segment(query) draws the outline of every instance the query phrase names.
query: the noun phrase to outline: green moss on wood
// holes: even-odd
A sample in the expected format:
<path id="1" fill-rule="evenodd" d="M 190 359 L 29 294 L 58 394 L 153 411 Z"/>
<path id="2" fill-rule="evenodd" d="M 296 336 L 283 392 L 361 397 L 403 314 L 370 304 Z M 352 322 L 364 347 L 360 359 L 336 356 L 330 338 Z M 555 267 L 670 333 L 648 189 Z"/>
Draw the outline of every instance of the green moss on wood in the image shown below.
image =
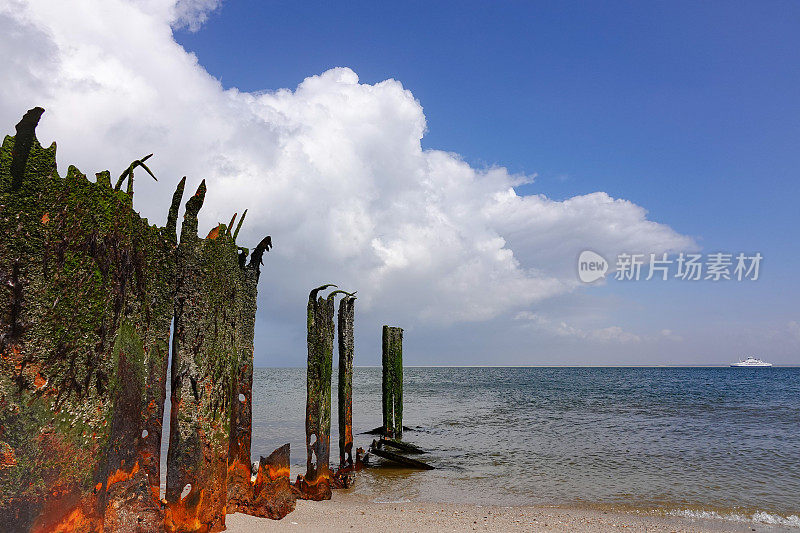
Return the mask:
<path id="1" fill-rule="evenodd" d="M 166 498 L 169 506 L 184 507 L 180 512 L 196 516 L 201 524 L 211 529 L 223 526 L 228 496 L 228 461 L 244 463 L 249 470 L 250 443 L 252 367 L 257 288 L 261 262 L 247 264 L 238 257 L 239 250 L 228 227 L 221 223 L 204 240 L 197 235 L 197 215 L 203 203 L 206 187 L 204 181 L 187 203 L 178 247 L 173 348 L 171 415 Z M 191 486 L 190 496 L 185 501 L 180 497 L 187 485 Z"/>
<path id="2" fill-rule="evenodd" d="M 138 462 L 138 474 L 157 488 L 160 423 L 162 417 L 175 262 L 174 245 L 160 228 L 150 225 L 133 210 L 129 194 L 111 189 L 108 172 L 98 173 L 96 183 L 71 166 L 63 179 L 57 175 L 54 144 L 44 149 L 33 135 L 21 178 L 15 184 L 11 171 L 15 159 L 15 137 L 6 137 L 0 152 L 0 270 L 4 288 L 0 332 L 0 439 L 11 445 L 16 464 L 0 471 L 0 526 L 13 515 L 19 528 L 35 519 L 46 500 L 57 509 L 62 500 L 66 511 L 76 501 L 97 498 L 101 507 L 110 474 L 119 470 L 130 472 Z M 139 436 L 144 428 L 159 428 L 151 443 Z M 124 353 L 124 370 L 120 369 L 120 353 Z"/>
<path id="3" fill-rule="evenodd" d="M 331 386 L 334 331 L 334 309 L 335 291 L 326 298 L 316 296 L 319 292 L 336 285 L 327 284 L 310 291 L 307 307 L 307 346 L 308 350 L 307 369 L 306 435 L 307 453 L 307 472 L 304 480 L 315 487 L 319 483 L 327 484 L 330 475 L 329 465 L 331 414 Z M 329 488 L 322 491 L 329 494 Z"/>
<path id="4" fill-rule="evenodd" d="M 55 167 L 55 144 L 43 149 L 32 132 L 42 111 L 34 109 L 18 124 L 16 137 L 6 136 L 0 151 L 0 282 L 3 299 L 0 320 L 0 446 L 13 451 L 13 464 L 0 469 L 0 529 L 26 529 L 40 516 L 44 503 L 67 514 L 79 506 L 92 510 L 92 524 L 134 520 L 146 528 L 159 528 L 162 520 L 158 497 L 161 433 L 171 321 L 175 317 L 172 414 L 167 500 L 179 502 L 184 480 L 190 479 L 197 489 L 208 489 L 203 497 L 186 500 L 199 509 L 204 525 L 212 529 L 224 523 L 225 471 L 232 434 L 239 444 L 235 457 L 249 456 L 250 405 L 233 404 L 240 391 L 250 397 L 256 291 L 262 254 L 272 245 L 269 236 L 258 245 L 248 265 L 240 258 L 230 229 L 222 225 L 205 240 L 197 237 L 197 215 L 205 195 L 205 182 L 187 204 L 180 245 L 176 237 L 177 216 L 186 178 L 177 185 L 164 229 L 150 224 L 132 209 L 133 170 L 139 166 L 152 175 L 142 159 L 134 162 L 112 189 L 109 171 L 98 172 L 94 183 L 73 166 L 60 178 Z M 58 529 L 58 511 L 49 526 Z M 117 190 L 127 177 L 127 191 Z"/>
<path id="5" fill-rule="evenodd" d="M 351 294 L 347 294 L 340 302 L 337 316 L 339 361 L 338 366 L 338 415 L 339 437 L 339 468 L 354 467 L 353 448 L 352 419 L 352 386 L 354 351 L 354 311 L 355 297 Z"/>
<path id="6" fill-rule="evenodd" d="M 385 434 L 397 438 L 402 438 L 403 396 L 402 397 L 403 382 L 402 344 L 403 334 L 403 329 L 384 325 L 382 332 L 382 365 L 383 369 L 382 390 L 383 425 Z"/>

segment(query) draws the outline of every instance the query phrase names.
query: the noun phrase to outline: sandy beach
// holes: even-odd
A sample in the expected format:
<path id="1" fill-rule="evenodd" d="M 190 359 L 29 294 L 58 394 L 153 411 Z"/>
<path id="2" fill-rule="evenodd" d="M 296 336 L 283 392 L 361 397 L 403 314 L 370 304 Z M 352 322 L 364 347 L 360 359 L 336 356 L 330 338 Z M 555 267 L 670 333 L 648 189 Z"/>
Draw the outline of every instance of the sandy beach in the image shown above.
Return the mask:
<path id="1" fill-rule="evenodd" d="M 705 532 L 798 531 L 793 528 L 726 520 L 627 513 L 608 510 L 553 507 L 510 507 L 431 503 L 423 502 L 377 503 L 361 496 L 335 491 L 332 500 L 322 502 L 298 501 L 296 510 L 279 522 L 240 514 L 227 516 L 228 531 L 232 533 L 245 533 L 269 531 L 316 532 L 360 532 L 393 531 L 421 532 L 434 531 L 483 531 L 498 532 L 521 531 L 586 532 L 644 531 L 653 532 Z"/>

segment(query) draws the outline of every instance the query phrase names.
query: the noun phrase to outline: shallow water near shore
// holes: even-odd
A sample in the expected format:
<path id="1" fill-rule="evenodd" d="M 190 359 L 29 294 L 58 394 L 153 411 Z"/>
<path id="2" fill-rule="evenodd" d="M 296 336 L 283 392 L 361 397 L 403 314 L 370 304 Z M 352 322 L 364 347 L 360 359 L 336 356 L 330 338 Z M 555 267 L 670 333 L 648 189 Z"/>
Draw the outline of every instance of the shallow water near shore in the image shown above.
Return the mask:
<path id="1" fill-rule="evenodd" d="M 753 520 L 800 528 L 800 371 L 796 368 L 406 368 L 404 374 L 404 424 L 412 429 L 403 438 L 429 451 L 423 458 L 438 469 L 424 472 L 388 468 L 368 469 L 359 475 L 354 492 L 377 502 L 430 501 L 500 505 L 572 505 L 693 516 L 719 516 L 734 520 Z M 257 368 L 253 376 L 253 460 L 290 441 L 293 476 L 305 470 L 304 420 L 305 412 L 305 369 Z M 381 425 L 381 368 L 356 368 L 354 372 L 354 445 L 367 448 L 373 437 L 361 433 Z M 338 464 L 338 436 L 336 420 L 336 374 L 334 370 L 331 446 L 331 465 Z"/>

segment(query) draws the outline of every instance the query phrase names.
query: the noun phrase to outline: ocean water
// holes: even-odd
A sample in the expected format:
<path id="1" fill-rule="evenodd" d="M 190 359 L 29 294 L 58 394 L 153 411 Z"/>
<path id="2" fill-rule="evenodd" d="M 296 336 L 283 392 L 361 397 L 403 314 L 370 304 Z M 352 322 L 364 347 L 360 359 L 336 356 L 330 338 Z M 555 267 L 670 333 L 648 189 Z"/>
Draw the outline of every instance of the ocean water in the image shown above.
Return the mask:
<path id="1" fill-rule="evenodd" d="M 438 468 L 429 472 L 388 468 L 365 469 L 353 490 L 376 501 L 418 500 L 503 505 L 566 505 L 595 506 L 698 516 L 716 516 L 800 526 L 800 368 L 406 368 L 404 374 L 404 425 L 413 428 L 403 438 L 429 451 L 423 458 Z M 253 460 L 287 442 L 291 444 L 293 476 L 304 471 L 305 369 L 257 368 L 254 373 Z M 367 448 L 374 436 L 361 433 L 381 425 L 381 368 L 356 368 L 354 372 L 354 445 Z M 336 421 L 336 373 L 334 369 L 331 444 L 331 465 L 338 464 L 338 431 Z"/>

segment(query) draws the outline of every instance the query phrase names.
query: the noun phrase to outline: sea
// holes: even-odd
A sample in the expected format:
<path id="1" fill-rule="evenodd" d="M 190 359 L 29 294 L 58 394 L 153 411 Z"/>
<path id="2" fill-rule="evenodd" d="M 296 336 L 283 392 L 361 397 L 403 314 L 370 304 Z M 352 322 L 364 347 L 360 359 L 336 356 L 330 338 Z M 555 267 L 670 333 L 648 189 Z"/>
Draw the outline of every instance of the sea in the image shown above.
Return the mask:
<path id="1" fill-rule="evenodd" d="M 419 471 L 388 467 L 364 469 L 351 491 L 377 502 L 425 501 L 507 506 L 528 505 L 574 506 L 697 517 L 713 517 L 800 527 L 800 368 L 770 368 L 410 367 L 404 368 L 404 439 L 428 451 L 419 458 L 435 466 L 435 470 Z M 304 368 L 258 368 L 254 370 L 252 443 L 253 461 L 288 442 L 291 446 L 292 476 L 305 472 L 305 416 L 306 376 Z M 353 423 L 355 447 L 367 448 L 375 436 L 364 433 L 381 425 L 381 368 L 356 367 L 353 379 Z M 332 392 L 331 466 L 338 463 L 336 375 L 334 368 Z"/>

